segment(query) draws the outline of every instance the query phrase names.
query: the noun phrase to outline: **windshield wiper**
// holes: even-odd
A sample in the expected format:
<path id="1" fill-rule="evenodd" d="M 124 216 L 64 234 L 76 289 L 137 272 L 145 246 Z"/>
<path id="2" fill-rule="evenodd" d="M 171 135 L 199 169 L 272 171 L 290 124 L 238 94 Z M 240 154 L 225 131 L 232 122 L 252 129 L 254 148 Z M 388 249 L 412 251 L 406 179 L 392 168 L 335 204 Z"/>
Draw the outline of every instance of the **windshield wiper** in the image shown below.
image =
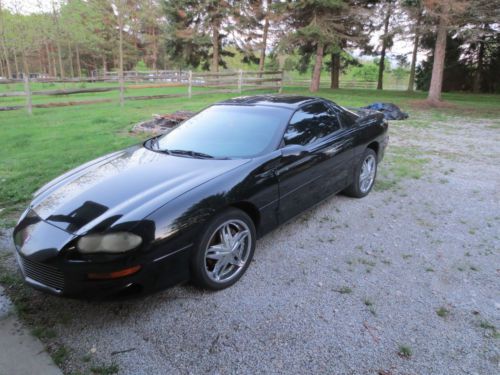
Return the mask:
<path id="1" fill-rule="evenodd" d="M 171 154 L 188 155 L 192 157 L 197 158 L 211 159 L 215 158 L 211 155 L 200 152 L 198 152 L 190 150 L 162 150 L 160 151 L 165 152 Z"/>

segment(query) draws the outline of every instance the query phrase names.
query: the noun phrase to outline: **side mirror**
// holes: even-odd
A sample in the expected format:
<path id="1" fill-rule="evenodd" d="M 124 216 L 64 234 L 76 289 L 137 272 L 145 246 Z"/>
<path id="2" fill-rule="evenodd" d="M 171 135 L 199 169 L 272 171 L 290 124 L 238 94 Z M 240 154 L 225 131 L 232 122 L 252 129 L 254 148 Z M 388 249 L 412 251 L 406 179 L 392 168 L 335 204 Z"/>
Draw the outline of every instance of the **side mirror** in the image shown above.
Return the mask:
<path id="1" fill-rule="evenodd" d="M 296 157 L 300 156 L 302 153 L 306 151 L 305 147 L 301 145 L 293 144 L 291 144 L 286 146 L 281 149 L 281 153 L 283 157 L 295 156 Z"/>

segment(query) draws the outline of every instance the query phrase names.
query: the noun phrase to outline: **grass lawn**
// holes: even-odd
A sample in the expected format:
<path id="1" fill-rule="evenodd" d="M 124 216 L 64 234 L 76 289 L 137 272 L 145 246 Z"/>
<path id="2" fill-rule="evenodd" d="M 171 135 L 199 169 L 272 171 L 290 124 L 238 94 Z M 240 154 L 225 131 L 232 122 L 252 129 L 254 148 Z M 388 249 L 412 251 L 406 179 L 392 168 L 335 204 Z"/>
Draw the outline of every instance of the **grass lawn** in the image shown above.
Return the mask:
<path id="1" fill-rule="evenodd" d="M 128 133 L 133 124 L 141 120 L 150 118 L 152 114 L 172 112 L 178 110 L 198 110 L 214 102 L 234 96 L 236 94 L 212 94 L 205 96 L 195 96 L 190 100 L 186 98 L 178 98 L 143 101 L 128 101 L 123 109 L 116 103 L 108 103 L 80 106 L 43 109 L 34 109 L 33 116 L 28 116 L 24 110 L 0 112 L 0 226 L 12 226 L 15 218 L 30 199 L 32 193 L 42 185 L 63 172 L 96 157 L 141 141 L 145 137 L 133 136 Z M 450 103 L 450 107 L 439 109 L 422 109 L 421 101 L 426 98 L 424 93 L 409 94 L 401 91 L 341 90 L 321 89 L 318 95 L 335 101 L 343 106 L 361 106 L 377 101 L 393 102 L 412 114 L 421 111 L 428 111 L 430 121 L 449 116 L 460 116 L 498 118 L 500 114 L 500 97 L 492 95 L 446 94 L 445 99 Z M 289 87 L 283 91 L 287 93 L 308 95 L 307 88 Z M 165 89 L 146 89 L 146 95 L 159 92 L 166 93 Z M 81 99 L 89 99 L 92 95 L 82 94 Z M 110 92 L 111 97 L 117 97 L 117 92 Z M 0 105 L 7 105 L 4 97 Z M 168 92 L 175 92 L 175 88 L 169 88 Z M 183 92 L 186 88 L 177 88 Z"/>

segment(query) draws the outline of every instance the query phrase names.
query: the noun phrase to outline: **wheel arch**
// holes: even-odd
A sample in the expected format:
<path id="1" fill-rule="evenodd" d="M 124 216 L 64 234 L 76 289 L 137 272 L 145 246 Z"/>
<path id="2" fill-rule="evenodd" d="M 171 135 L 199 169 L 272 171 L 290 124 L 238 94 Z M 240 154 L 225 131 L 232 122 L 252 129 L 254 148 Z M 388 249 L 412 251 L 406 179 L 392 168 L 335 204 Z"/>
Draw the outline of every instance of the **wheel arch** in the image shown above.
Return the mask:
<path id="1" fill-rule="evenodd" d="M 379 143 L 376 141 L 374 141 L 369 144 L 368 143 L 367 149 L 372 149 L 378 157 L 379 151 Z"/>
<path id="2" fill-rule="evenodd" d="M 259 232 L 260 220 L 261 220 L 260 213 L 258 209 L 255 205 L 250 202 L 246 201 L 240 201 L 238 202 L 234 202 L 232 203 L 227 207 L 232 208 L 236 208 L 241 210 L 247 214 L 252 220 L 256 229 L 257 233 Z"/>

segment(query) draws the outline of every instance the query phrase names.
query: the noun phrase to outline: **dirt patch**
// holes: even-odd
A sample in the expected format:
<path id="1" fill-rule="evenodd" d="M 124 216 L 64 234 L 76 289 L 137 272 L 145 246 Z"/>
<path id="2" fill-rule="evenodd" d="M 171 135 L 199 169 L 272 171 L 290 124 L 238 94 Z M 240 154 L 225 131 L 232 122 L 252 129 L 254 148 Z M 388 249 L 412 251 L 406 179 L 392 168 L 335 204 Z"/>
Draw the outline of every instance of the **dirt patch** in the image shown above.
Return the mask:
<path id="1" fill-rule="evenodd" d="M 171 114 L 155 115 L 154 114 L 153 119 L 141 122 L 133 126 L 131 133 L 144 133 L 161 134 L 165 133 L 169 131 L 175 126 L 189 118 L 193 116 L 196 112 L 186 111 L 177 111 Z"/>
<path id="2" fill-rule="evenodd" d="M 437 108 L 456 109 L 458 106 L 450 102 L 446 101 L 435 101 L 431 102 L 427 100 L 408 100 L 407 102 L 412 108 L 416 109 L 425 110 L 433 108 Z"/>

